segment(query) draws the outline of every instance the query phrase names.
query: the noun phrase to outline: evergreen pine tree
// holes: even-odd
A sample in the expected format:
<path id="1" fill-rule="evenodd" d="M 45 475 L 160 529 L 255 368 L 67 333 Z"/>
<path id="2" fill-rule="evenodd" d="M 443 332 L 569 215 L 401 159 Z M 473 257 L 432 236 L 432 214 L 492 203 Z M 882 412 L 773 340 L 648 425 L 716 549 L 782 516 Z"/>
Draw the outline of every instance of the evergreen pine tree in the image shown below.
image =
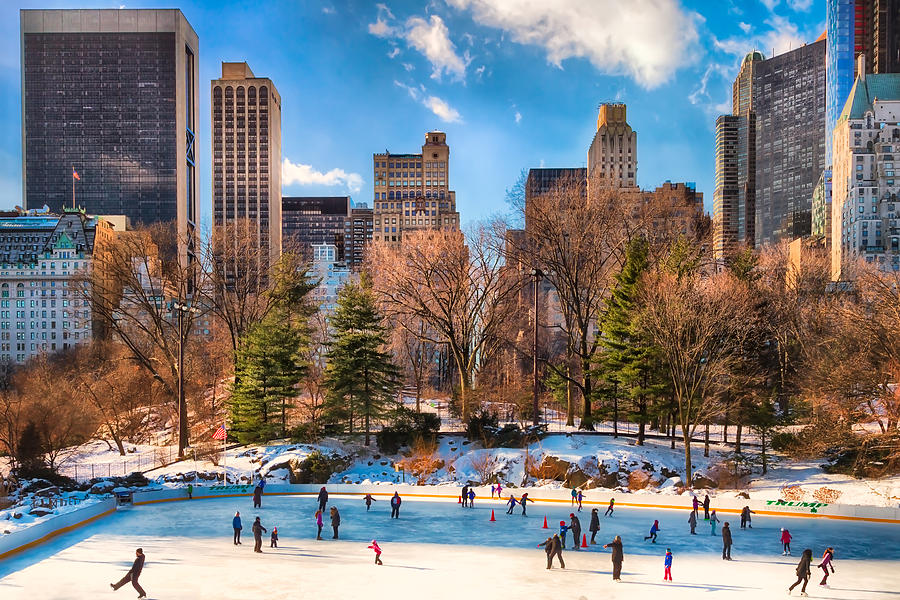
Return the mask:
<path id="1" fill-rule="evenodd" d="M 393 398 L 400 384 L 400 371 L 392 361 L 391 355 L 383 350 L 387 343 L 386 332 L 376 306 L 373 291 L 364 277 L 360 283 L 348 283 L 339 291 L 336 310 L 330 321 L 334 334 L 332 344 L 327 356 L 325 383 L 327 390 L 325 402 L 327 415 L 334 420 L 347 420 L 351 432 L 354 419 L 362 419 L 365 435 L 365 446 L 370 444 L 371 422 L 388 414 L 392 408 Z"/>

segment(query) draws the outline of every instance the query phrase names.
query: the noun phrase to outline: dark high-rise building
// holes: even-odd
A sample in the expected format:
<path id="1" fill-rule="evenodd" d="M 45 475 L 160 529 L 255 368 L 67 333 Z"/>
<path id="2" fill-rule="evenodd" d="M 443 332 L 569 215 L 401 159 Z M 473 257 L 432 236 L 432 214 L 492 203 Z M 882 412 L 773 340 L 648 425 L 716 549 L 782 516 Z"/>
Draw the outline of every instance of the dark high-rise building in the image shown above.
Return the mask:
<path id="1" fill-rule="evenodd" d="M 282 239 L 285 249 L 290 249 L 295 246 L 299 246 L 302 252 L 312 259 L 312 245 L 327 243 L 338 247 L 338 260 L 344 260 L 345 236 L 345 223 L 350 214 L 351 204 L 349 195 L 339 197 L 283 197 L 281 207 L 282 231 Z"/>
<path id="2" fill-rule="evenodd" d="M 74 184 L 74 203 L 93 214 L 124 214 L 134 223 L 177 221 L 181 238 L 192 241 L 199 214 L 195 156 L 199 90 L 197 81 L 199 44 L 197 35 L 179 10 L 25 10 L 21 11 L 23 146 L 23 200 L 26 208 L 39 208 L 46 204 L 56 213 L 73 204 L 73 170 L 79 174 Z M 192 242 L 182 245 L 182 256 L 193 253 Z"/>
<path id="3" fill-rule="evenodd" d="M 743 118 L 735 115 L 721 115 L 716 122 L 715 185 L 713 207 L 713 251 L 716 261 L 723 261 L 734 249 L 739 244 L 747 241 L 746 223 L 752 219 L 752 214 L 748 216 L 745 206 L 740 205 L 739 182 L 739 135 Z"/>
<path id="4" fill-rule="evenodd" d="M 808 236 L 811 229 L 811 208 L 813 192 L 825 166 L 826 42 L 822 40 L 754 64 L 752 92 L 752 110 L 755 116 L 755 241 L 756 246 Z"/>
<path id="5" fill-rule="evenodd" d="M 558 189 L 573 186 L 582 188 L 581 194 L 586 194 L 587 168 L 531 168 L 528 173 L 525 190 L 526 201 L 533 196 L 548 193 Z"/>
<path id="6" fill-rule="evenodd" d="M 351 208 L 350 214 L 345 221 L 344 240 L 344 260 L 348 267 L 355 269 L 361 267 L 364 261 L 366 248 L 373 238 L 374 210 L 364 203 Z"/>

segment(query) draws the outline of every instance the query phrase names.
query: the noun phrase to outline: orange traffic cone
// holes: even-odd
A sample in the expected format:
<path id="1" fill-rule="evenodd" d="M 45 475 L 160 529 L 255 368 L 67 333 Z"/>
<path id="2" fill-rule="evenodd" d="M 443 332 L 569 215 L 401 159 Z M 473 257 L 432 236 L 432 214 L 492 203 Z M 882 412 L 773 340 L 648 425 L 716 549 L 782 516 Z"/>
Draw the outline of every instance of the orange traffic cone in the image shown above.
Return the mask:
<path id="1" fill-rule="evenodd" d="M 463 497 L 459 496 L 458 499 L 458 504 L 461 504 L 461 498 Z"/>
<path id="2" fill-rule="evenodd" d="M 492 512 L 491 516 L 490 521 L 494 522 L 495 520 L 494 511 L 492 508 Z"/>
<path id="3" fill-rule="evenodd" d="M 583 538 L 581 546 L 583 548 L 587 548 L 588 546 L 586 538 L 586 534 L 583 534 Z"/>
<path id="4" fill-rule="evenodd" d="M 548 529 L 547 517 L 545 515 L 543 525 L 542 529 Z"/>

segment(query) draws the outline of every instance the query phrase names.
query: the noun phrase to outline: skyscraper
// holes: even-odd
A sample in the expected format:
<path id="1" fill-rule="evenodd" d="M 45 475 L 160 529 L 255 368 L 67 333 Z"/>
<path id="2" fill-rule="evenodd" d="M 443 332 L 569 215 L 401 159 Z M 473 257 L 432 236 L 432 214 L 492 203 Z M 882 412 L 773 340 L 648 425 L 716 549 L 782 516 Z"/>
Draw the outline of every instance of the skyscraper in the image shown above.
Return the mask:
<path id="1" fill-rule="evenodd" d="M 182 245 L 182 253 L 192 254 L 195 228 L 199 218 L 195 155 L 199 89 L 197 80 L 199 47 L 198 36 L 179 10 L 119 10 L 21 10 L 23 161 L 23 201 L 26 208 L 39 208 L 45 204 L 56 212 L 75 203 L 93 214 L 124 214 L 134 223 L 177 221 L 179 233 L 188 243 Z M 79 175 L 73 197 L 73 170 Z"/>
<path id="2" fill-rule="evenodd" d="M 637 134 L 626 121 L 626 105 L 621 103 L 611 104 L 604 103 L 599 106 L 596 133 L 588 150 L 587 163 L 588 180 L 602 178 L 622 187 L 636 187 L 637 159 Z"/>
<path id="3" fill-rule="evenodd" d="M 749 220 L 745 207 L 741 206 L 739 200 L 739 139 L 742 117 L 731 115 L 722 115 L 716 120 L 715 183 L 713 209 L 713 255 L 717 262 L 724 261 L 739 244 L 747 241 L 746 225 Z"/>
<path id="4" fill-rule="evenodd" d="M 361 267 L 364 261 L 366 248 L 373 238 L 374 218 L 374 211 L 365 202 L 350 208 L 350 214 L 345 222 L 344 243 L 344 258 L 348 268 L 355 269 Z"/>
<path id="5" fill-rule="evenodd" d="M 346 220 L 350 216 L 351 202 L 349 195 L 338 197 L 283 197 L 281 207 L 282 239 L 285 247 L 297 247 L 308 259 L 312 259 L 312 246 L 316 244 L 333 244 L 337 249 L 337 260 L 344 260 L 344 241 Z"/>
<path id="6" fill-rule="evenodd" d="M 280 256 L 282 243 L 281 194 L 281 98 L 270 78 L 255 77 L 246 62 L 230 63 L 222 62 L 222 77 L 211 81 L 212 141 L 213 172 L 212 201 L 214 227 L 220 227 L 238 222 L 251 224 L 253 237 L 260 248 L 266 251 L 273 263 Z"/>
<path id="7" fill-rule="evenodd" d="M 428 229 L 459 229 L 459 215 L 456 209 L 455 191 L 449 190 L 449 149 L 444 131 L 426 132 L 421 154 L 393 154 L 389 152 L 373 154 L 374 190 L 374 241 L 400 243 L 404 232 Z"/>

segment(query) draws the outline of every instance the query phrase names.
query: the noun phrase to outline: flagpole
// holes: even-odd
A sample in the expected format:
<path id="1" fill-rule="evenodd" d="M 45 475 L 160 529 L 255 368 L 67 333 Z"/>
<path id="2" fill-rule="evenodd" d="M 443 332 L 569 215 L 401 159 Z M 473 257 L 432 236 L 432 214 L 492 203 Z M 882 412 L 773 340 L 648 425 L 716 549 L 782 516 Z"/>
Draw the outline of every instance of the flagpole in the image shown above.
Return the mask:
<path id="1" fill-rule="evenodd" d="M 227 428 L 223 437 L 223 484 L 226 485 L 228 484 L 227 479 Z"/>
<path id="2" fill-rule="evenodd" d="M 74 211 L 75 207 L 75 172 L 74 165 L 72 165 L 72 208 Z"/>

